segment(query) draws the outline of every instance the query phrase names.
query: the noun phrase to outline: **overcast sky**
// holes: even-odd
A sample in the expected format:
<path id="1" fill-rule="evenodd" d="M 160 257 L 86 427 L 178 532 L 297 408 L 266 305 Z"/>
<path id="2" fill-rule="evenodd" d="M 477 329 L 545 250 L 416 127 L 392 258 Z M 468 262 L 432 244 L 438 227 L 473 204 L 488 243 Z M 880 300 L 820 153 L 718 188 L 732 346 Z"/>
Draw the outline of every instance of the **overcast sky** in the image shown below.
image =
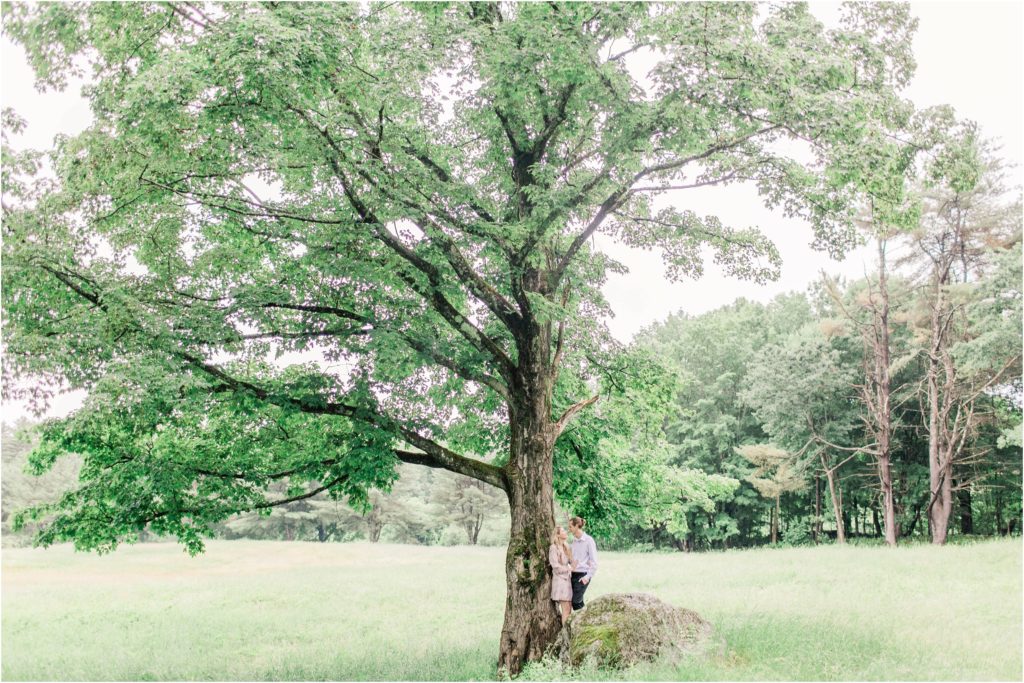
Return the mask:
<path id="1" fill-rule="evenodd" d="M 903 93 L 920 108 L 942 104 L 953 104 L 959 117 L 977 120 L 984 136 L 998 138 L 1004 145 L 1003 158 L 1016 165 L 1013 176 L 1021 183 L 1024 74 L 1022 68 L 1023 2 L 911 2 L 912 14 L 920 19 L 913 48 L 918 65 L 913 82 Z M 807 225 L 765 210 L 752 187 L 729 186 L 677 192 L 673 202 L 678 207 L 720 216 L 725 224 L 739 228 L 756 225 L 776 243 L 784 260 L 779 281 L 763 286 L 726 277 L 710 262 L 701 280 L 676 284 L 667 282 L 659 254 L 617 246 L 615 252 L 632 272 L 611 278 L 604 290 L 616 315 L 610 327 L 617 338 L 627 342 L 642 328 L 681 310 L 694 315 L 718 308 L 740 297 L 766 302 L 783 291 L 803 291 L 823 270 L 853 278 L 859 277 L 874 267 L 870 248 L 863 248 L 839 263 L 808 247 L 813 235 Z M 811 7 L 825 21 L 836 13 L 837 3 L 811 3 Z"/>
<path id="2" fill-rule="evenodd" d="M 641 329 L 682 310 L 695 315 L 723 306 L 740 297 L 766 302 L 781 292 L 805 290 L 822 270 L 856 279 L 872 268 L 870 251 L 862 248 L 839 263 L 808 247 L 812 237 L 809 226 L 763 209 L 754 189 L 736 185 L 725 188 L 704 188 L 677 193 L 670 203 L 703 215 L 719 215 L 725 224 L 738 228 L 757 226 L 776 243 L 784 260 L 779 281 L 761 286 L 726 277 L 709 261 L 701 280 L 674 284 L 666 281 L 660 255 L 619 246 L 599 237 L 597 244 L 629 267 L 629 275 L 613 275 L 603 290 L 616 314 L 609 324 L 614 336 L 626 343 Z M 1003 145 L 1002 156 L 1016 166 L 1012 174 L 1019 185 L 1022 177 L 1022 121 L 1024 117 L 1024 85 L 1022 39 L 1024 32 L 1024 4 L 1014 0 L 1002 2 L 911 2 L 911 10 L 920 21 L 914 43 L 917 71 L 905 94 L 920 108 L 941 104 L 952 104 L 960 117 L 978 121 L 985 136 L 998 139 Z M 3 37 L 0 97 L 4 107 L 12 107 L 29 122 L 26 132 L 12 140 L 13 147 L 49 148 L 56 134 L 74 134 L 86 128 L 91 118 L 86 102 L 78 95 L 80 84 L 73 84 L 65 93 L 37 93 L 22 50 Z M 49 414 L 63 415 L 81 404 L 80 392 L 56 399 Z M 810 3 L 813 10 L 826 22 L 835 15 L 836 3 Z M 27 413 L 20 403 L 4 403 L 4 421 L 11 421 Z"/>

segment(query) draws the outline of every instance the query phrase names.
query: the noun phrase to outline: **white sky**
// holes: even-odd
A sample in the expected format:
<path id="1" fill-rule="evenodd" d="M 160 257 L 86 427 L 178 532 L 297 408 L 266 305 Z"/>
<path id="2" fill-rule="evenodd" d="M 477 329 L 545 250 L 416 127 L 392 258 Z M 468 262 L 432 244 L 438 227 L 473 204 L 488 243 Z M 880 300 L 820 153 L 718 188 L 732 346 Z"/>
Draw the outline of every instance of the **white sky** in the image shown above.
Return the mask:
<path id="1" fill-rule="evenodd" d="M 612 334 L 628 343 L 639 330 L 681 310 L 695 315 L 726 305 L 740 297 L 765 302 L 782 292 L 802 291 L 824 271 L 856 279 L 872 268 L 870 249 L 860 249 L 839 263 L 808 247 L 813 235 L 807 225 L 765 210 L 752 188 L 732 186 L 678 192 L 671 203 L 702 215 L 717 214 L 725 224 L 738 228 L 757 226 L 775 242 L 784 260 L 779 281 L 762 286 L 726 277 L 709 261 L 701 280 L 674 284 L 667 281 L 659 254 L 627 248 L 598 237 L 598 245 L 629 267 L 629 275 L 612 275 L 603 290 L 616 316 L 609 322 Z M 998 2 L 912 2 L 911 11 L 920 21 L 913 45 L 918 65 L 915 77 L 904 94 L 921 107 L 951 103 L 960 117 L 977 120 L 984 135 L 1003 142 L 1002 157 L 1016 166 L 1011 177 L 1021 185 L 1022 135 L 1024 116 L 1024 49 L 1024 4 L 1014 0 Z M 2 37 L 0 99 L 28 121 L 26 132 L 11 141 L 17 148 L 49 148 L 56 134 L 74 134 L 86 128 L 92 118 L 85 100 L 78 95 L 80 84 L 74 83 L 63 93 L 37 93 L 21 48 Z M 48 415 L 64 415 L 81 405 L 81 391 L 55 398 Z M 29 413 L 20 402 L 4 402 L 3 421 L 13 421 Z M 811 2 L 812 9 L 826 22 L 835 14 L 837 3 Z"/>

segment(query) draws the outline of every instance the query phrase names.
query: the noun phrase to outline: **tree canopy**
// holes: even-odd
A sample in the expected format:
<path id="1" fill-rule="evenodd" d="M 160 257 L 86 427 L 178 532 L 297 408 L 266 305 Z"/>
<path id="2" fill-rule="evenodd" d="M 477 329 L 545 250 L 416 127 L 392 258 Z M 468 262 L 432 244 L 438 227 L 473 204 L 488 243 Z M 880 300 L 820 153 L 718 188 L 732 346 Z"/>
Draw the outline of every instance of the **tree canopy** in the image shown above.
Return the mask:
<path id="1" fill-rule="evenodd" d="M 42 87 L 62 87 L 68 74 L 91 67 L 90 99 L 96 123 L 78 137 L 61 139 L 51 158 L 60 184 L 18 185 L 15 172 L 41 159 L 12 159 L 5 225 L 7 377 L 44 376 L 52 383 L 14 391 L 40 396 L 56 382 L 92 387 L 92 398 L 82 413 L 49 434 L 67 448 L 91 452 L 101 472 L 121 471 L 125 481 L 97 481 L 67 505 L 79 509 L 111 492 L 148 503 L 96 528 L 96 537 L 55 526 L 51 533 L 101 547 L 137 523 L 155 521 L 187 539 L 211 517 L 263 503 L 261 485 L 284 473 L 358 499 L 369 486 L 385 486 L 403 446 L 421 449 L 399 455 L 500 483 L 499 472 L 448 450 L 443 441 L 467 456 L 500 450 L 508 437 L 500 417 L 519 389 L 516 375 L 538 330 L 561 371 L 552 400 L 556 422 L 589 395 L 585 382 L 607 375 L 606 354 L 615 346 L 600 321 L 608 311 L 598 289 L 613 261 L 592 249 L 587 239 L 599 229 L 629 244 L 661 247 L 675 276 L 700 274 L 705 245 L 734 273 L 760 280 L 777 273 L 778 255 L 762 234 L 683 211 L 652 208 L 651 197 L 677 186 L 756 180 L 766 201 L 811 220 L 820 243 L 837 252 L 852 242 L 840 169 L 829 161 L 858 148 L 868 120 L 900 109 L 888 88 L 907 81 L 912 63 L 905 37 L 913 25 L 902 6 L 848 7 L 845 30 L 827 30 L 800 4 L 762 10 L 750 4 L 617 5 L 273 4 L 9 6 L 3 29 L 26 47 Z M 326 363 L 276 368 L 266 354 L 316 349 Z M 783 141 L 794 138 L 816 161 L 800 165 Z M 648 72 L 637 78 L 629 54 L 646 54 Z M 79 439 L 102 422 L 105 439 Z M 138 497 L 135 486 L 172 495 Z"/>
<path id="2" fill-rule="evenodd" d="M 576 445 L 587 470 L 587 444 L 625 442 L 583 433 L 586 425 L 615 425 L 595 404 L 601 396 L 627 396 L 653 374 L 624 357 L 603 323 L 610 312 L 599 288 L 617 264 L 590 240 L 599 231 L 625 244 L 660 250 L 672 278 L 700 276 L 706 251 L 731 274 L 759 282 L 778 275 L 779 253 L 762 232 L 685 209 L 685 192 L 712 184 L 755 183 L 765 204 L 808 222 L 817 246 L 837 255 L 857 241 L 852 219 L 860 180 L 877 161 L 871 144 L 910 116 L 910 107 L 896 95 L 914 70 L 909 40 L 915 25 L 905 5 L 850 3 L 837 28 L 826 28 L 804 4 L 696 3 L 248 3 L 186 4 L 4 4 L 4 31 L 26 49 L 41 87 L 63 87 L 69 73 L 84 72 L 95 123 L 48 154 L 7 155 L 4 166 L 4 369 L 8 393 L 44 400 L 55 387 L 87 387 L 89 402 L 69 419 L 50 423 L 35 457 L 42 466 L 60 449 L 84 454 L 83 485 L 59 503 L 41 541 L 72 540 L 80 547 L 108 549 L 145 527 L 175 535 L 197 552 L 211 524 L 231 514 L 325 492 L 360 502 L 371 487 L 388 487 L 399 460 L 452 470 L 503 488 L 510 499 L 509 598 L 501 661 L 515 674 L 523 659 L 539 657 L 557 629 L 544 592 L 549 580 L 543 560 L 553 518 L 553 470 L 575 417 Z M 268 483 L 286 478 L 295 485 L 285 499 L 267 498 Z M 317 359 L 283 365 L 269 356 L 304 352 Z M 56 172 L 54 182 L 31 181 L 44 160 Z M 619 471 L 630 485 L 645 480 L 629 468 Z"/>

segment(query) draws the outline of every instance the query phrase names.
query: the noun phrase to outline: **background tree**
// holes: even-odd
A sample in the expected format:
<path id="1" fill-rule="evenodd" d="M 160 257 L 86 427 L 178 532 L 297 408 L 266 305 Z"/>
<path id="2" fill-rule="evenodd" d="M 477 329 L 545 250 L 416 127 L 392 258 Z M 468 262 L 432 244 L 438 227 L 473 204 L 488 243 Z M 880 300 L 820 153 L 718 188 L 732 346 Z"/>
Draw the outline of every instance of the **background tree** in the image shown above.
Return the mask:
<path id="1" fill-rule="evenodd" d="M 16 532 L 13 526 L 14 516 L 17 511 L 28 507 L 55 502 L 62 495 L 76 487 L 81 463 L 79 459 L 74 457 L 65 458 L 44 473 L 40 473 L 29 467 L 28 456 L 35 444 L 32 435 L 33 424 L 23 419 L 14 424 L 2 423 L 2 471 L 0 475 L 0 509 L 2 513 L 2 537 L 5 545 L 29 543 L 32 536 L 38 529 L 37 525 Z"/>
<path id="2" fill-rule="evenodd" d="M 978 429 L 966 446 L 968 456 L 961 461 L 962 472 L 957 476 L 960 487 L 957 506 L 962 534 L 975 533 L 973 509 L 980 496 L 990 495 L 993 489 L 999 492 L 999 508 L 1004 501 L 1001 489 L 1018 490 L 1020 485 L 1021 396 L 1021 368 L 1020 364 L 1022 317 L 1022 283 L 1019 223 L 1015 233 L 1008 234 L 1008 246 L 990 248 L 985 256 L 986 264 L 984 276 L 967 284 L 963 293 L 965 300 L 966 333 L 954 346 L 952 352 L 955 364 L 964 375 L 984 378 L 994 376 L 1006 363 L 1010 364 L 1003 376 L 996 376 L 997 385 L 975 398 L 974 411 Z M 1003 526 L 997 523 L 990 527 L 993 531 Z M 1016 519 L 1016 505 L 1009 518 Z"/>
<path id="3" fill-rule="evenodd" d="M 865 150 L 849 161 L 847 171 L 853 178 L 860 197 L 861 213 L 859 223 L 864 234 L 876 247 L 875 273 L 866 279 L 866 289 L 855 307 L 844 305 L 834 283 L 826 283 L 841 316 L 857 330 L 864 346 L 862 381 L 858 384 L 859 396 L 865 408 L 865 424 L 873 436 L 874 446 L 864 452 L 871 454 L 876 467 L 882 503 L 886 544 L 892 547 L 897 543 L 897 508 L 892 464 L 897 427 L 895 401 L 900 391 L 894 376 L 909 360 L 909 355 L 894 358 L 894 317 L 900 314 L 893 306 L 888 250 L 898 237 L 918 224 L 920 217 L 919 199 L 912 190 L 913 182 L 920 167 L 919 159 L 934 144 L 935 130 L 929 122 L 937 111 L 945 115 L 946 109 L 941 108 L 921 113 L 908 127 L 904 118 L 882 119 L 871 130 L 872 139 Z"/>
<path id="4" fill-rule="evenodd" d="M 707 527 L 727 538 L 736 532 L 735 525 L 716 511 L 721 503 L 731 500 L 740 485 L 738 480 L 718 474 L 710 474 L 697 470 L 684 470 L 673 467 L 668 474 L 664 496 L 673 501 L 670 505 L 667 520 L 664 524 L 665 530 L 676 539 L 676 547 L 681 550 L 692 550 L 691 523 L 704 515 Z"/>
<path id="5" fill-rule="evenodd" d="M 593 359 L 604 366 L 608 380 L 616 390 L 588 412 L 581 415 L 556 444 L 554 457 L 555 489 L 566 516 L 579 515 L 587 520 L 588 532 L 609 540 L 628 536 L 632 530 L 649 528 L 652 520 L 661 526 L 674 498 L 663 493 L 670 467 L 668 447 L 663 434 L 662 425 L 676 387 L 676 378 L 647 350 L 634 345 L 611 357 Z"/>
<path id="6" fill-rule="evenodd" d="M 440 473 L 439 481 L 431 497 L 432 502 L 441 508 L 441 517 L 465 531 L 468 543 L 475 546 L 478 542 L 480 533 L 487 519 L 497 516 L 506 517 L 507 513 L 503 508 L 507 507 L 507 502 L 495 489 L 477 480 L 454 474 Z"/>
<path id="7" fill-rule="evenodd" d="M 737 452 L 755 466 L 755 470 L 747 478 L 761 495 L 774 501 L 770 523 L 772 544 L 777 543 L 781 512 L 781 497 L 784 493 L 798 491 L 806 487 L 806 481 L 800 468 L 797 455 L 768 444 L 757 444 L 738 447 Z"/>
<path id="8" fill-rule="evenodd" d="M 913 451 L 915 444 L 906 425 L 917 420 L 916 387 L 920 377 L 916 348 L 911 342 L 907 323 L 914 295 L 912 283 L 890 271 L 888 250 L 899 237 L 895 231 L 887 236 L 883 225 L 873 225 L 873 239 L 877 248 L 876 274 L 842 288 L 835 282 L 825 278 L 829 299 L 829 310 L 840 322 L 839 329 L 862 347 L 858 362 L 862 368 L 853 381 L 866 436 L 860 447 L 861 452 L 870 457 L 877 479 L 883 534 L 887 545 L 894 546 L 901 534 L 900 515 L 906 501 L 913 498 L 909 486 L 917 458 Z"/>
<path id="9" fill-rule="evenodd" d="M 835 255 L 853 242 L 846 180 L 835 166 L 862 145 L 868 122 L 884 119 L 914 69 L 909 45 L 914 23 L 903 5 L 849 5 L 838 29 L 826 29 L 801 3 L 760 9 L 745 3 L 586 4 L 98 4 L 4 5 L 4 32 L 25 47 L 41 87 L 61 87 L 84 59 L 90 65 L 93 124 L 77 137 L 60 139 L 50 159 L 58 179 L 53 186 L 5 182 L 3 299 L 6 391 L 43 401 L 55 386 L 88 387 L 92 397 L 76 415 L 46 428 L 34 462 L 44 468 L 64 449 L 83 453 L 83 487 L 61 500 L 39 541 L 73 540 L 81 548 L 111 549 L 146 528 L 176 536 L 196 553 L 214 524 L 238 512 L 282 505 L 324 492 L 359 503 L 394 480 L 397 461 L 446 468 L 505 490 L 511 510 L 506 612 L 498 665 L 515 675 L 525 661 L 541 657 L 557 632 L 544 557 L 553 520 L 554 451 L 572 419 L 613 388 L 599 359 L 615 351 L 600 320 L 607 311 L 598 289 L 610 264 L 589 240 L 599 230 L 628 244 L 661 249 L 672 277 L 700 275 L 705 246 L 730 273 L 758 281 L 778 274 L 778 252 L 757 230 L 727 228 L 718 218 L 655 205 L 651 197 L 687 188 L 752 180 L 767 204 L 811 222 L 817 244 Z M 314 351 L 324 359 L 280 368 L 267 360 L 274 353 Z M 266 495 L 269 483 L 286 478 L 310 487 L 282 498 Z M 494 430 L 464 441 L 445 437 L 485 424 Z M 650 59 L 643 79 L 628 68 L 630 57 Z M 498 450 L 508 454 L 498 465 L 479 459 Z M 11 167 L 31 171 L 26 156 Z"/>
<path id="10" fill-rule="evenodd" d="M 666 440 L 674 447 L 669 463 L 685 472 L 700 471 L 740 481 L 740 487 L 729 499 L 717 499 L 714 515 L 698 506 L 686 508 L 688 536 L 685 540 L 688 547 L 727 547 L 739 537 L 748 538 L 762 516 L 763 501 L 746 478 L 751 465 L 733 451 L 737 445 L 764 441 L 765 432 L 750 406 L 741 400 L 744 380 L 759 351 L 812 319 L 811 306 L 805 295 L 780 295 L 768 306 L 744 300 L 700 316 L 674 315 L 638 336 L 637 345 L 650 351 L 677 374 L 679 379 L 675 396 L 675 409 L 668 413 L 664 426 Z"/>
<path id="11" fill-rule="evenodd" d="M 246 513 L 231 519 L 215 528 L 217 535 L 231 539 L 246 538 L 293 541 L 298 540 L 315 540 L 319 542 L 327 542 L 333 540 L 350 540 L 361 536 L 376 543 L 384 526 L 383 520 L 393 516 L 391 510 L 396 507 L 377 491 L 371 491 L 369 495 L 369 507 L 362 514 L 339 500 L 333 500 L 322 493 L 311 498 L 295 501 L 256 513 Z M 279 482 L 269 486 L 268 491 L 283 497 L 287 496 L 288 482 Z"/>
<path id="12" fill-rule="evenodd" d="M 927 364 L 923 393 L 926 401 L 931 498 L 928 505 L 929 526 L 934 543 L 945 543 L 954 506 L 954 491 L 964 486 L 956 478 L 957 465 L 970 455 L 969 443 L 984 415 L 977 410 L 986 393 L 1019 373 L 1021 350 L 1016 342 L 990 348 L 984 359 L 967 351 L 970 339 L 976 334 L 967 315 L 973 283 L 980 279 L 991 266 L 993 248 L 1010 248 L 1019 243 L 1021 203 L 1005 201 L 998 164 L 972 124 L 953 125 L 946 112 L 936 112 L 937 125 L 947 131 L 929 167 L 929 178 L 920 228 L 911 237 L 922 286 L 921 313 L 917 322 L 921 345 Z M 963 349 L 963 361 L 957 358 L 956 348 Z"/>
<path id="13" fill-rule="evenodd" d="M 863 432 L 860 428 L 862 413 L 854 409 L 851 397 L 856 377 L 857 356 L 826 321 L 825 331 L 820 323 L 810 323 L 787 336 L 782 342 L 764 347 L 757 356 L 744 382 L 742 398 L 752 410 L 772 440 L 793 454 L 789 458 L 801 469 L 815 469 L 825 476 L 835 521 L 837 542 L 844 543 L 846 539 L 840 471 L 864 449 Z M 764 460 L 771 455 L 781 457 L 785 451 L 764 452 L 760 447 L 752 451 L 739 451 L 747 460 L 754 456 Z M 763 463 L 759 460 L 755 464 L 762 468 L 771 464 L 770 458 Z"/>

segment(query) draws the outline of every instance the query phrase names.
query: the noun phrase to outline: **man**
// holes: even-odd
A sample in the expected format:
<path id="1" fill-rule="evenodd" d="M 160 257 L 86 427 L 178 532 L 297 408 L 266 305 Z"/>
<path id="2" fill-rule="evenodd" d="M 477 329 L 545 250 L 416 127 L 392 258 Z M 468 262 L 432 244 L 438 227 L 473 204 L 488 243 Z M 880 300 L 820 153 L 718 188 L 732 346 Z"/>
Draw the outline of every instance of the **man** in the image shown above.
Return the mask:
<path id="1" fill-rule="evenodd" d="M 572 597 L 572 610 L 578 610 L 584 607 L 583 596 L 597 570 L 597 558 L 596 545 L 593 538 L 584 532 L 585 520 L 579 517 L 572 517 L 569 521 L 569 531 L 575 539 L 572 544 L 571 550 L 576 567 L 571 575 Z"/>

